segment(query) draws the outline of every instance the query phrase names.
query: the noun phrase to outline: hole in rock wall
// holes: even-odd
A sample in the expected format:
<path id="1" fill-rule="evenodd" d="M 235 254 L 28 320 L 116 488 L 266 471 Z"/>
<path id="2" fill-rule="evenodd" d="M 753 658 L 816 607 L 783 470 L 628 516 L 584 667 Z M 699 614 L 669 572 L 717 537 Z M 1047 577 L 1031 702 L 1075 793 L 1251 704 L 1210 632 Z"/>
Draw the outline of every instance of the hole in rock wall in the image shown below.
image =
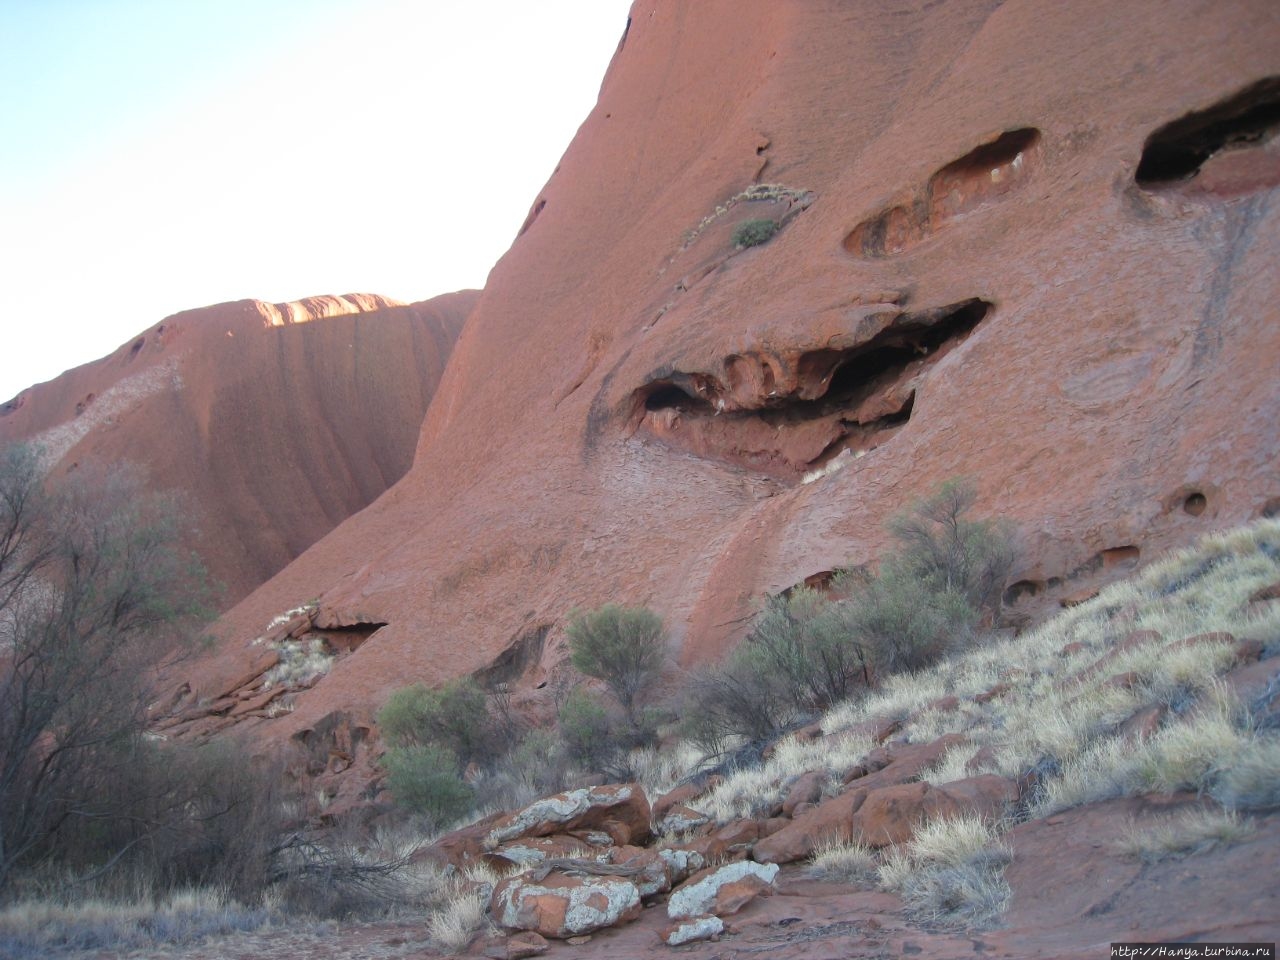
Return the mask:
<path id="1" fill-rule="evenodd" d="M 1032 128 L 1022 128 L 1006 132 L 937 170 L 923 187 L 909 198 L 888 208 L 855 227 L 842 242 L 845 250 L 853 255 L 874 258 L 902 253 L 928 238 L 947 221 L 995 202 L 1021 188 L 1033 174 L 1039 158 L 1040 132 Z"/>
<path id="2" fill-rule="evenodd" d="M 912 418 L 918 389 L 929 367 L 965 339 L 992 309 L 991 304 L 977 298 L 914 314 L 899 313 L 883 323 L 881 331 L 856 347 L 736 354 L 726 357 L 719 372 L 670 372 L 649 382 L 633 394 L 633 416 L 639 430 L 694 454 L 740 465 L 792 480 L 833 463 L 837 457 L 857 457 L 879 446 Z"/>
<path id="3" fill-rule="evenodd" d="M 1003 595 L 1003 601 L 1006 606 L 1013 606 L 1023 599 L 1036 597 L 1045 591 L 1047 584 L 1043 581 L 1023 579 L 1016 582 L 1007 587 Z"/>
<path id="4" fill-rule="evenodd" d="M 1260 516 L 1264 518 L 1271 518 L 1280 517 L 1280 497 L 1273 497 L 1264 502 L 1260 511 Z"/>
<path id="5" fill-rule="evenodd" d="M 1201 516 L 1207 507 L 1207 499 L 1203 493 L 1197 492 L 1193 492 L 1184 499 L 1183 506 L 1184 512 L 1192 516 Z"/>
<path id="6" fill-rule="evenodd" d="M 1206 109 L 1190 113 L 1159 128 L 1147 138 L 1135 175 L 1137 184 L 1149 189 L 1187 180 L 1195 176 L 1210 158 L 1221 151 L 1260 144 L 1280 131 L 1280 77 L 1269 77 Z"/>
<path id="7" fill-rule="evenodd" d="M 1100 552 L 1102 569 L 1113 569 L 1118 567 L 1131 566 L 1137 564 L 1140 558 L 1140 548 L 1131 544 L 1123 546 L 1106 549 Z"/>
<path id="8" fill-rule="evenodd" d="M 552 625 L 544 624 L 522 633 L 487 667 L 476 673 L 477 682 L 486 689 L 493 689 L 503 684 L 510 684 L 519 680 L 540 663 L 547 638 Z"/>

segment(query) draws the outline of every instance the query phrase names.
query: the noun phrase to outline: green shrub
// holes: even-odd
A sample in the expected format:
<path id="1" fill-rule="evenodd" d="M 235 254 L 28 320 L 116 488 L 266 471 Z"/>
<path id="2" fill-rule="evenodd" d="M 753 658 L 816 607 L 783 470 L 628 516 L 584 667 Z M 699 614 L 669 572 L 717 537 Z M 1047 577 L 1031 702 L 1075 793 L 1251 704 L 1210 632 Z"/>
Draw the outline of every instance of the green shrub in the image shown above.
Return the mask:
<path id="1" fill-rule="evenodd" d="M 461 769 L 473 762 L 482 763 L 491 761 L 502 752 L 502 739 L 497 722 L 491 714 L 486 696 L 473 679 L 453 680 L 436 690 L 417 684 L 395 691 L 377 717 L 384 741 L 394 746 L 438 746 L 452 753 Z"/>
<path id="2" fill-rule="evenodd" d="M 572 690 L 559 710 L 559 731 L 568 758 L 576 765 L 586 770 L 601 771 L 616 760 L 621 748 L 605 705 L 597 697 L 581 687 Z"/>
<path id="3" fill-rule="evenodd" d="M 572 665 L 582 673 L 603 681 L 621 705 L 629 724 L 634 728 L 639 726 L 638 706 L 659 678 L 665 658 L 665 632 L 659 615 L 644 607 L 626 607 L 610 603 L 595 610 L 575 613 L 566 627 Z"/>
<path id="4" fill-rule="evenodd" d="M 840 606 L 839 616 L 848 632 L 849 642 L 857 645 L 876 673 L 885 675 L 906 670 L 915 670 L 932 663 L 951 650 L 962 645 L 972 636 L 980 615 L 959 592 L 948 590 L 934 591 L 892 561 L 888 561 L 880 576 L 870 579 Z"/>
<path id="5" fill-rule="evenodd" d="M 742 737 L 755 743 L 770 740 L 781 733 L 796 715 L 796 709 L 785 681 L 752 646 L 743 642 L 723 665 L 702 668 L 691 675 L 683 692 L 681 733 L 701 749 L 713 754 L 722 753 L 733 738 Z"/>
<path id="6" fill-rule="evenodd" d="M 759 245 L 766 243 L 776 234 L 778 227 L 777 223 L 770 219 L 752 219 L 740 223 L 735 229 L 732 235 L 732 242 L 735 247 L 741 249 Z"/>
<path id="7" fill-rule="evenodd" d="M 937 492 L 915 503 L 910 510 L 891 519 L 886 526 L 900 545 L 885 568 L 885 574 L 905 578 L 925 588 L 933 595 L 958 594 L 976 611 L 994 615 L 1015 557 L 1012 532 L 1007 525 L 998 522 L 965 520 L 963 516 L 976 499 L 976 490 L 969 481 L 954 479 L 945 482 Z"/>
<path id="8" fill-rule="evenodd" d="M 748 636 L 744 653 L 748 660 L 757 661 L 760 670 L 774 674 L 785 682 L 791 701 L 806 711 L 822 710 L 853 695 L 857 687 L 869 684 L 874 663 L 871 651 L 850 628 L 844 605 L 830 602 L 814 589 L 799 586 L 788 594 L 770 597 Z"/>
<path id="9" fill-rule="evenodd" d="M 446 749 L 437 745 L 413 744 L 389 748 L 382 761 L 388 775 L 388 785 L 397 803 L 409 810 L 429 816 L 438 825 L 459 818 L 471 809 L 475 800 L 473 791 L 460 777 L 455 757 Z"/>

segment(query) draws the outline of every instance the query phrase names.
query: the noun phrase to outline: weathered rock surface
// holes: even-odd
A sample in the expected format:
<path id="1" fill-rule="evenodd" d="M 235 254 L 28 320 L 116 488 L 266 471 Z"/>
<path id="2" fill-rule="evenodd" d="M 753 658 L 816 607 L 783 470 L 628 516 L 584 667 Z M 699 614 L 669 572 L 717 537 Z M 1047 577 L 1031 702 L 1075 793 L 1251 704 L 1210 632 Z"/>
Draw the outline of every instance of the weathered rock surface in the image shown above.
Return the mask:
<path id="1" fill-rule="evenodd" d="M 507 929 L 534 931 L 544 937 L 560 939 L 586 934 L 634 920 L 641 911 L 641 896 L 635 884 L 624 878 L 604 876 L 576 877 L 553 871 L 539 881 L 523 875 L 501 881 L 494 887 L 490 911 L 495 922 Z"/>
<path id="2" fill-rule="evenodd" d="M 409 470 L 422 420 L 478 291 L 466 291 L 411 305 L 364 293 L 276 304 L 247 300 L 185 311 L 163 319 L 108 356 L 26 390 L 0 408 L 0 443 L 22 439 L 42 448 L 47 469 L 56 480 L 84 463 L 130 461 L 143 469 L 151 489 L 181 493 L 198 529 L 190 544 L 225 590 L 219 601 L 228 608 L 273 575 L 340 522 L 373 501 Z M 306 598 L 296 596 L 266 619 Z"/>
<path id="3" fill-rule="evenodd" d="M 722 915 L 735 912 L 752 899 L 772 889 L 778 872 L 777 864 L 762 864 L 744 860 L 714 868 L 710 868 L 694 876 L 672 892 L 667 904 L 667 915 L 673 919 L 684 919 L 710 914 Z"/>
<path id="4" fill-rule="evenodd" d="M 591 833 L 601 834 L 601 846 L 644 843 L 650 834 L 650 806 L 643 790 L 637 783 L 580 788 L 541 799 L 499 821 L 488 833 L 488 843 L 495 845 L 517 839 L 580 832 L 591 842 Z"/>
<path id="5" fill-rule="evenodd" d="M 661 940 L 669 946 L 676 946 L 713 938 L 724 932 L 724 922 L 717 916 L 701 916 L 680 920 L 665 928 L 659 934 Z"/>
<path id="6" fill-rule="evenodd" d="M 972 476 L 980 492 L 976 515 L 1002 515 L 1020 528 L 1022 562 L 1009 586 L 1016 611 L 1033 614 L 1214 527 L 1246 521 L 1275 503 L 1280 392 L 1270 360 L 1279 354 L 1280 222 L 1274 202 L 1278 158 L 1269 129 L 1234 130 L 1241 95 L 1268 117 L 1280 53 L 1280 26 L 1258 0 L 1168 10 L 1167 4 L 953 3 L 912 7 L 639 0 L 593 111 L 535 203 L 527 225 L 492 273 L 423 424 L 416 463 L 394 491 L 335 530 L 222 620 L 223 646 L 183 676 L 199 691 L 235 666 L 245 639 L 302 597 L 375 616 L 387 626 L 278 718 L 260 721 L 263 737 L 283 740 L 336 708 L 372 710 L 410 678 L 433 682 L 478 671 L 514 683 L 521 702 L 548 710 L 567 611 L 611 601 L 649 604 L 663 614 L 684 665 L 717 658 L 743 636 L 760 595 L 882 554 L 885 518 L 950 476 Z M 1171 121 L 1204 114 L 1221 137 L 1189 151 L 1207 162 L 1171 171 L 1160 157 L 1185 154 Z M 735 250 L 731 225 L 759 213 L 784 225 L 767 245 Z"/>

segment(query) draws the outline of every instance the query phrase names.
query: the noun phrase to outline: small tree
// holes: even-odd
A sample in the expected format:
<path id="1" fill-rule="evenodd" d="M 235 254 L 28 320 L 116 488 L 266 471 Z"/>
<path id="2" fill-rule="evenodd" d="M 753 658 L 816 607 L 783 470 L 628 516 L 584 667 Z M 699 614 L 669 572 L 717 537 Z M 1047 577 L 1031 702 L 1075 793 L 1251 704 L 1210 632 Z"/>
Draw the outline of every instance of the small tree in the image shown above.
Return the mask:
<path id="1" fill-rule="evenodd" d="M 891 519 L 887 526 L 901 547 L 886 566 L 885 572 L 915 580 L 935 592 L 959 593 L 973 609 L 994 616 L 998 609 L 1004 585 L 1015 559 L 1012 532 L 1005 524 L 989 521 L 973 521 L 962 518 L 976 500 L 976 489 L 969 480 L 953 479 L 945 482 L 937 492 L 915 503 L 911 509 Z"/>
<path id="2" fill-rule="evenodd" d="M 660 676 L 665 658 L 665 634 L 661 619 L 656 613 L 644 607 L 626 607 L 610 603 L 592 611 L 573 614 L 567 629 L 572 664 L 580 672 L 603 681 L 619 702 L 633 731 L 639 728 L 638 706 Z"/>
<path id="3" fill-rule="evenodd" d="M 788 594 L 769 597 L 746 641 L 747 647 L 766 669 L 785 679 L 792 701 L 808 710 L 820 710 L 851 695 L 856 686 L 870 684 L 873 665 L 871 650 L 850 631 L 843 609 L 812 588 L 798 587 Z"/>
<path id="4" fill-rule="evenodd" d="M 199 564 L 178 548 L 179 514 L 175 502 L 144 494 L 138 477 L 122 466 L 103 472 L 86 465 L 54 492 L 45 488 L 36 452 L 20 445 L 0 449 L 0 889 L 25 860 L 60 857 L 59 838 L 74 832 L 75 826 L 137 816 L 121 807 L 120 791 L 105 789 L 136 763 L 156 664 L 203 612 L 204 580 Z M 150 828 L 135 831 L 126 848 L 140 844 Z"/>

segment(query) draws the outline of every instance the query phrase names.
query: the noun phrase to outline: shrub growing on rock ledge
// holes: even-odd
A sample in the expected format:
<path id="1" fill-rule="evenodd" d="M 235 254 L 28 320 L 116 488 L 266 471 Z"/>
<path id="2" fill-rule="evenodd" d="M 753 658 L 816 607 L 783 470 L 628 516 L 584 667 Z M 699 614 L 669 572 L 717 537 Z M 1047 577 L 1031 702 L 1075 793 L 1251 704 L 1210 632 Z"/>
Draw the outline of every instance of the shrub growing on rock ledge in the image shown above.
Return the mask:
<path id="1" fill-rule="evenodd" d="M 777 223 L 770 219 L 753 219 L 745 221 L 737 226 L 732 235 L 732 243 L 736 248 L 743 249 L 767 243 L 776 234 L 778 227 Z"/>

